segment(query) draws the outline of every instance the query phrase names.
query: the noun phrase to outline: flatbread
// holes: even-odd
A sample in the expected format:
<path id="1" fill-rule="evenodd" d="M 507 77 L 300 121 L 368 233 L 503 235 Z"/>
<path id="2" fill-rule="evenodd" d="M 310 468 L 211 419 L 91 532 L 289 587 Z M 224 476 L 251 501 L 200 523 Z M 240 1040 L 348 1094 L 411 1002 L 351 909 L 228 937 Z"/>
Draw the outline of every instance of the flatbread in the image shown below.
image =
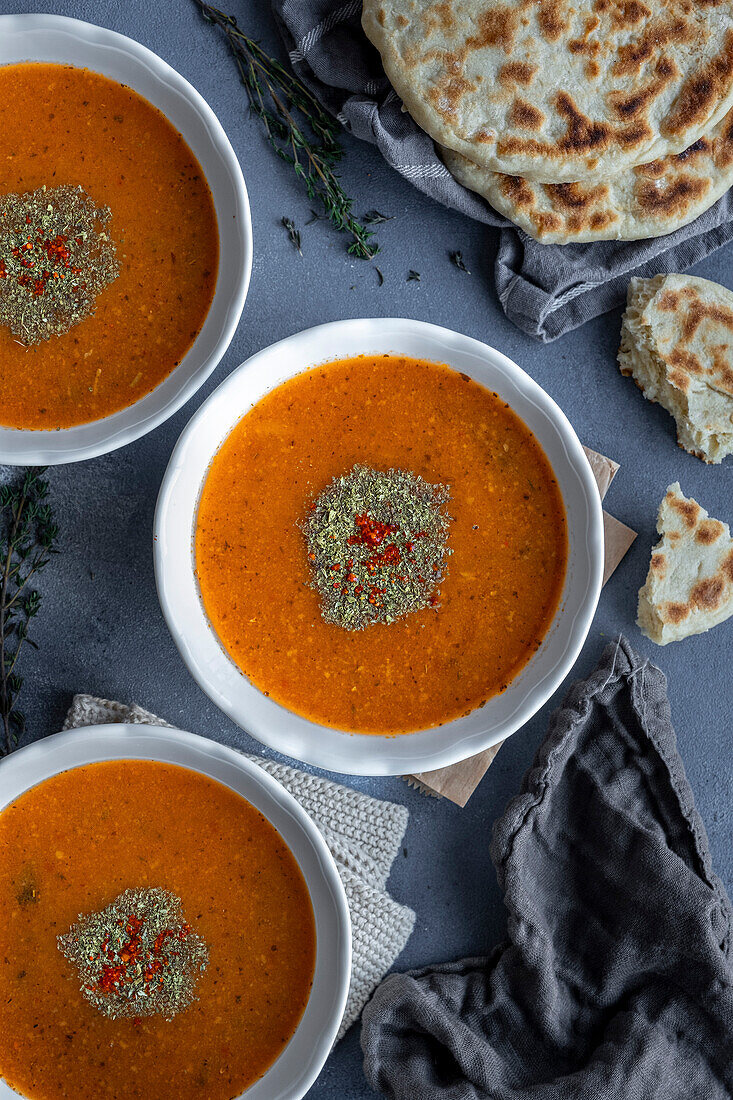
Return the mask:
<path id="1" fill-rule="evenodd" d="M 379 50 L 387 76 L 413 118 L 433 139 L 491 170 L 545 182 L 597 179 L 687 148 L 714 125 L 733 107 L 733 8 L 729 0 L 519 0 L 364 0 L 362 22 L 366 34 Z"/>
<path id="2" fill-rule="evenodd" d="M 561 244 L 608 240 L 634 240 L 659 236 L 675 231 L 698 217 L 723 195 L 733 183 L 733 113 L 732 109 L 717 126 L 682 153 L 670 155 L 648 164 L 627 169 L 603 181 L 544 184 L 494 172 L 474 164 L 461 154 L 447 149 L 440 150 L 446 165 L 458 182 L 486 198 L 490 204 L 539 242 Z"/>
<path id="3" fill-rule="evenodd" d="M 653 548 L 650 566 L 645 585 L 639 590 L 638 624 L 643 633 L 659 645 L 704 632 L 733 615 L 733 543 L 728 525 L 710 517 L 697 502 L 684 496 L 677 482 L 669 486 L 659 509 L 657 528 L 662 540 Z"/>
<path id="4" fill-rule="evenodd" d="M 633 377 L 647 399 L 658 402 L 675 417 L 679 446 L 709 463 L 718 463 L 733 452 L 733 293 L 716 283 L 689 275 L 669 274 L 648 280 L 636 278 L 630 281 L 627 309 L 624 315 L 618 361 L 623 374 Z"/>

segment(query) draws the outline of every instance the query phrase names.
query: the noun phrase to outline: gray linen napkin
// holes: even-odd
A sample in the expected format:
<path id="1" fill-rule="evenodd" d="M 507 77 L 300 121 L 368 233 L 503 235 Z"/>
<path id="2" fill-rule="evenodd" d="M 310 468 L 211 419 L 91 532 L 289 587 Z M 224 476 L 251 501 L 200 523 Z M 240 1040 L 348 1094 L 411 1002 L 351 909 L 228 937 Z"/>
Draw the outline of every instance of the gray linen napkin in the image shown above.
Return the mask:
<path id="1" fill-rule="evenodd" d="M 400 1100 L 479 1100 L 729 1100 L 733 1093 L 733 963 L 731 941 L 733 910 L 720 881 L 713 872 L 706 835 L 677 753 L 663 674 L 621 639 L 607 648 L 598 668 L 586 682 L 576 684 L 555 716 L 521 791 L 495 825 L 491 851 L 508 912 L 508 939 L 490 956 L 387 977 L 364 1011 L 362 1035 L 366 1073 L 371 1085 Z"/>
<path id="2" fill-rule="evenodd" d="M 442 203 L 500 230 L 500 245 L 495 265 L 496 288 L 506 316 L 523 331 L 547 343 L 624 302 L 630 275 L 648 277 L 662 272 L 683 271 L 733 238 L 733 190 L 691 224 L 665 237 L 635 242 L 604 242 L 563 246 L 539 244 L 490 207 L 488 203 L 456 182 L 438 157 L 432 141 L 402 109 L 402 104 L 385 76 L 379 55 L 361 30 L 361 0 L 272 0 L 273 10 L 292 63 L 299 76 L 352 134 L 377 145 L 387 162 L 422 191 Z"/>

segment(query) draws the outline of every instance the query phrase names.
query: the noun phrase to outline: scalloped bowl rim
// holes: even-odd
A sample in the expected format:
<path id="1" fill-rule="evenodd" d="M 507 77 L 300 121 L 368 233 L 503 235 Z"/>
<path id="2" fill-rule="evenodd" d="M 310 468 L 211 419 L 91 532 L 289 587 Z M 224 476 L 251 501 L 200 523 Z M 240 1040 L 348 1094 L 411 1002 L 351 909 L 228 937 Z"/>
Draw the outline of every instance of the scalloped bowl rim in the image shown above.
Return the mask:
<path id="1" fill-rule="evenodd" d="M 129 37 L 103 27 L 62 15 L 0 15 L 0 65 L 29 61 L 66 63 L 86 68 L 128 85 L 155 105 L 180 132 L 201 163 L 213 196 L 219 228 L 220 252 L 216 291 L 202 329 L 181 362 L 153 390 L 131 405 L 99 420 L 59 430 L 31 430 L 0 426 L 0 463 L 19 465 L 50 465 L 90 459 L 126 445 L 159 426 L 192 397 L 221 361 L 239 324 L 249 285 L 252 265 L 252 227 L 249 201 L 241 167 L 220 121 L 199 92 L 180 74 L 154 52 Z"/>
<path id="2" fill-rule="evenodd" d="M 299 1100 L 308 1092 L 323 1066 L 335 1040 L 345 1009 L 351 974 L 351 924 L 345 893 L 334 859 L 316 825 L 296 799 L 273 777 L 237 750 L 185 731 L 164 727 L 120 723 L 85 727 L 53 735 L 16 751 L 0 763 L 0 811 L 26 791 L 56 774 L 91 763 L 109 760 L 154 760 L 179 765 L 219 781 L 252 803 L 278 831 L 291 850 L 303 874 L 313 905 L 317 931 L 316 962 L 313 986 L 305 1011 L 291 1039 L 270 1068 L 239 1097 L 249 1100 Z M 18 1100 L 19 1094 L 0 1079 L 0 1100 Z"/>
<path id="3" fill-rule="evenodd" d="M 306 330 L 261 350 L 232 372 L 192 417 L 175 446 L 161 485 L 154 521 L 154 553 L 156 582 L 161 606 L 173 639 L 195 680 L 223 712 L 266 746 L 293 758 L 327 770 L 349 774 L 410 774 L 448 766 L 494 746 L 525 724 L 558 688 L 575 663 L 590 628 L 600 594 L 604 556 L 602 510 L 597 485 L 580 442 L 565 415 L 545 391 L 510 359 L 482 342 L 438 326 L 409 319 L 374 318 L 337 321 Z M 543 643 L 505 692 L 463 717 L 433 728 L 395 736 L 345 733 L 310 721 L 266 697 L 241 673 L 222 646 L 203 609 L 194 570 L 193 539 L 198 499 L 211 460 L 231 429 L 262 395 L 297 373 L 330 360 L 360 354 L 396 353 L 445 363 L 497 391 L 532 430 L 551 461 L 562 493 L 568 519 L 569 561 L 561 603 Z"/>

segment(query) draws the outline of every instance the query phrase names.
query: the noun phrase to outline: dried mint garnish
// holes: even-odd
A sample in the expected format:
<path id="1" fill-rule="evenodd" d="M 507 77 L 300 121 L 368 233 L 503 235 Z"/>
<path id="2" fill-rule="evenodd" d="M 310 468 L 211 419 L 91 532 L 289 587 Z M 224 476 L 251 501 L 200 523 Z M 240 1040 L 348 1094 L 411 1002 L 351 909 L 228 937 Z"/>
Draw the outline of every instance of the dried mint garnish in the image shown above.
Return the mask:
<path id="1" fill-rule="evenodd" d="M 195 988 L 200 975 L 208 966 L 208 950 L 204 942 L 184 919 L 181 900 L 168 891 L 158 888 L 128 889 L 101 911 L 81 916 L 68 932 L 58 937 L 58 946 L 65 958 L 77 967 L 82 993 L 88 1002 L 110 1019 L 161 1015 L 169 1020 L 186 1008 L 195 998 Z"/>
<path id="2" fill-rule="evenodd" d="M 116 248 L 106 229 L 112 215 L 109 207 L 99 207 L 81 187 L 66 185 L 51 189 L 42 187 L 32 192 L 0 195 L 0 323 L 25 345 L 37 344 L 54 336 L 64 335 L 95 311 L 98 294 L 120 274 Z"/>
<path id="3" fill-rule="evenodd" d="M 323 620 L 354 631 L 375 623 L 391 623 L 405 615 L 439 605 L 439 587 L 446 574 L 446 560 L 449 554 L 448 533 L 451 520 L 444 507 L 450 499 L 449 486 L 431 484 L 412 472 L 396 469 L 381 471 L 357 463 L 349 473 L 333 479 L 311 505 L 301 526 L 305 536 L 313 587 L 320 595 Z"/>

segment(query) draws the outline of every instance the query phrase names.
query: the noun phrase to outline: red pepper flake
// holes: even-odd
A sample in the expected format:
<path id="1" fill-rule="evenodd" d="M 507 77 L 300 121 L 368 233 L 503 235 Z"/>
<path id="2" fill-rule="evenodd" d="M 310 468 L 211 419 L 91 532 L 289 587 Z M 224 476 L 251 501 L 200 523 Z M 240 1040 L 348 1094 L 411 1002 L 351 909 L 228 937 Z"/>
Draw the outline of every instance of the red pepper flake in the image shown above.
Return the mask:
<path id="1" fill-rule="evenodd" d="M 354 516 L 354 522 L 358 530 L 357 534 L 349 537 L 347 541 L 349 545 L 364 545 L 374 548 L 380 546 L 386 536 L 397 533 L 398 527 L 392 524 L 380 522 L 367 514 L 363 514 Z"/>
<path id="2" fill-rule="evenodd" d="M 369 564 L 373 564 L 379 566 L 384 565 L 399 564 L 402 559 L 398 547 L 394 544 L 390 544 L 380 553 L 369 559 Z"/>

